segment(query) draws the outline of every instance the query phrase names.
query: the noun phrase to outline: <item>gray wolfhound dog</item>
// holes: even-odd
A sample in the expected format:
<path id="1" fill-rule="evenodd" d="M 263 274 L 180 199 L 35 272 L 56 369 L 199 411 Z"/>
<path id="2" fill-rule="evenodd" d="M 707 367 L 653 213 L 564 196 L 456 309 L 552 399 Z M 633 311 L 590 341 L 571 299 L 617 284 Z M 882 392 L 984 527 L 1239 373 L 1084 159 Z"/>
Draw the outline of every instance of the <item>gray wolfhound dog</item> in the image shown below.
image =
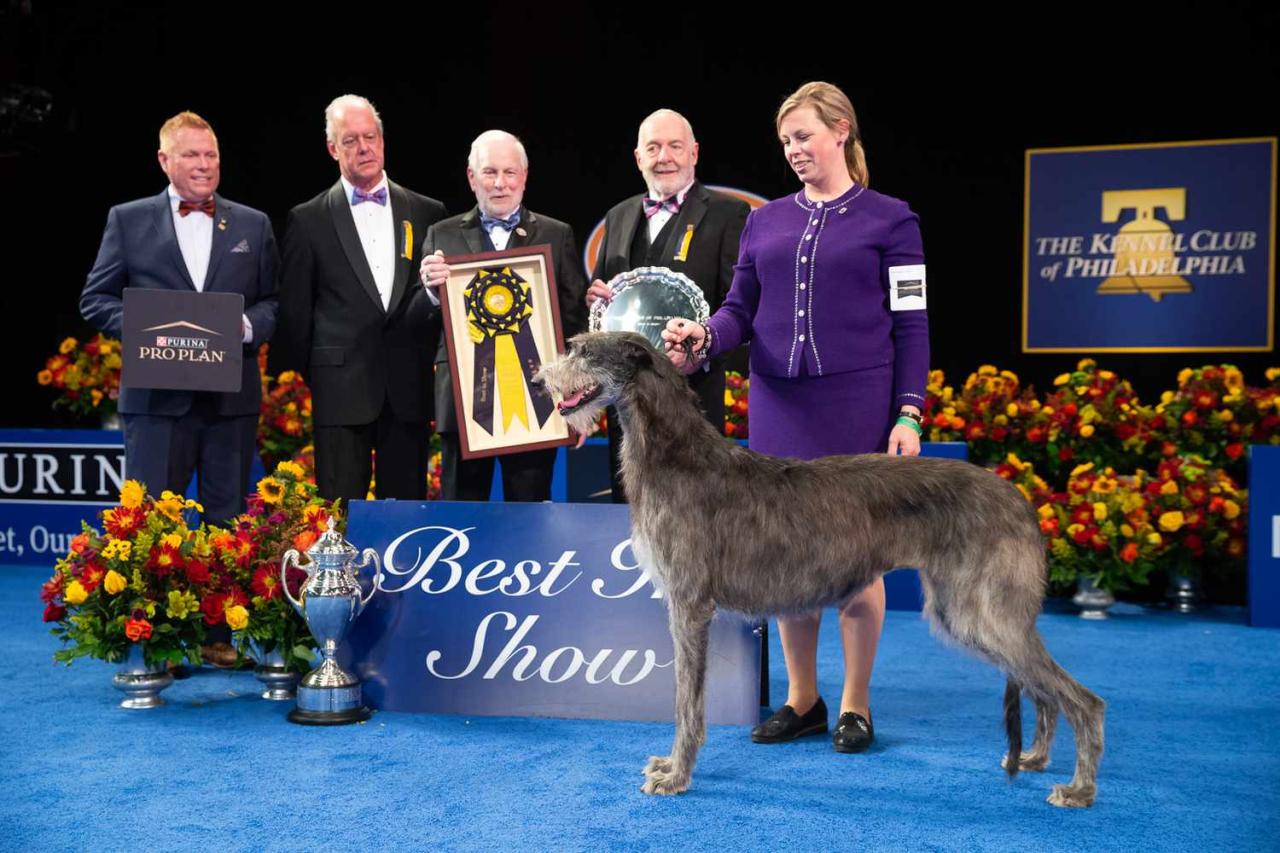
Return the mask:
<path id="1" fill-rule="evenodd" d="M 1103 747 L 1104 702 L 1069 675 L 1048 653 L 1036 628 L 1045 579 L 1045 549 L 1033 509 L 1007 481 L 968 463 L 945 459 L 874 454 L 828 458 L 807 462 L 761 456 L 727 441 L 701 416 L 683 375 L 639 334 L 617 332 L 578 335 L 568 353 L 542 367 L 538 376 L 574 429 L 587 431 L 605 405 L 616 405 L 623 429 L 622 474 L 631 503 L 633 548 L 667 597 L 676 664 L 676 732 L 670 756 L 649 759 L 643 792 L 674 795 L 687 789 L 700 745 L 705 739 L 704 688 L 709 628 L 716 607 L 753 615 L 803 613 L 839 603 L 896 566 L 918 566 L 925 594 L 924 610 L 936 633 L 988 661 L 1005 673 L 1004 718 L 1009 747 L 1004 763 L 1008 774 L 1045 768 L 1060 710 L 1075 731 L 1077 751 L 1074 779 L 1054 787 L 1047 801 L 1057 806 L 1087 806 L 1094 802 L 1096 773 Z M 1038 719 L 1031 749 L 1022 753 L 1021 690 L 1033 698 Z"/>

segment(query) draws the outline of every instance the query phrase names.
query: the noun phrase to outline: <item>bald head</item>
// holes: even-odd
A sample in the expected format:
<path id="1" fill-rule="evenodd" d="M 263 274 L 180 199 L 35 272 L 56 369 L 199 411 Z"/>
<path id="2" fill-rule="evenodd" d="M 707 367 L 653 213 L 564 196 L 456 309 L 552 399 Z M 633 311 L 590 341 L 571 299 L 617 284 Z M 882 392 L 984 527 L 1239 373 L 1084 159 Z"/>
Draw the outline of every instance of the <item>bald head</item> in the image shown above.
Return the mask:
<path id="1" fill-rule="evenodd" d="M 635 155 L 636 161 L 651 195 L 663 200 L 677 194 L 694 180 L 696 163 L 698 158 L 698 146 L 690 123 L 679 113 L 669 109 L 660 109 L 647 116 L 640 125 Z"/>

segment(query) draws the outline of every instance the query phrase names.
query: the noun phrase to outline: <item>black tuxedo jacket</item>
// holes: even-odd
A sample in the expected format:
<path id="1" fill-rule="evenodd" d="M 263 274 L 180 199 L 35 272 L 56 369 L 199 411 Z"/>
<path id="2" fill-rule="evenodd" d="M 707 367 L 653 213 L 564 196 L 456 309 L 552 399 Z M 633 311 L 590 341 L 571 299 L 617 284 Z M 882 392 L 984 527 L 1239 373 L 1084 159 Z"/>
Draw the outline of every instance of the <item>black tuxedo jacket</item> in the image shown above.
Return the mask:
<path id="1" fill-rule="evenodd" d="M 121 337 L 124 287 L 196 291 L 177 241 L 167 189 L 160 194 L 119 205 L 110 209 L 99 252 L 82 292 L 79 306 L 85 319 L 109 336 Z M 215 217 L 209 261 L 203 292 L 241 293 L 244 297 L 244 312 L 252 327 L 253 341 L 245 345 L 241 391 L 217 394 L 217 412 L 228 417 L 257 414 L 262 393 L 255 350 L 274 333 L 277 312 L 276 289 L 277 250 L 270 222 L 264 213 L 215 195 Z M 182 416 L 191 409 L 193 391 L 121 388 L 118 409 L 123 414 Z"/>
<path id="2" fill-rule="evenodd" d="M 507 249 L 547 244 L 551 249 L 561 327 L 565 340 L 585 329 L 585 280 L 572 229 L 568 224 L 522 207 L 519 230 L 512 232 Z M 422 250 L 424 255 L 440 250 L 447 256 L 471 254 L 492 250 L 482 229 L 478 207 L 468 212 L 436 223 L 427 231 Z M 440 334 L 436 358 L 435 381 L 435 412 L 438 432 L 458 432 L 445 338 Z M 437 308 L 435 323 L 438 331 L 441 327 L 441 315 Z"/>
<path id="3" fill-rule="evenodd" d="M 729 291 L 738 254 L 740 237 L 750 208 L 745 202 L 728 195 L 709 190 L 699 182 L 694 181 L 676 218 L 661 254 L 661 265 L 684 274 L 694 281 L 704 293 L 712 313 L 716 311 Z M 631 250 L 637 229 L 648 227 L 642 212 L 642 200 L 646 195 L 640 194 L 615 205 L 606 215 L 606 233 L 597 259 L 594 278 L 608 282 L 613 276 L 632 269 Z M 723 359 L 715 359 L 707 372 L 699 371 L 689 377 L 691 387 L 698 393 L 704 408 L 714 420 L 723 410 Z M 689 226 L 693 226 L 693 235 L 683 261 L 676 258 Z"/>
<path id="4" fill-rule="evenodd" d="M 292 368 L 302 373 L 312 390 L 314 423 L 318 426 L 352 426 L 374 422 L 388 402 L 396 419 L 424 423 L 432 417 L 431 370 L 436 341 L 432 334 L 433 307 L 417 276 L 420 258 L 414 250 L 417 238 L 446 215 L 443 204 L 388 181 L 388 194 L 395 231 L 396 263 L 393 289 L 388 308 L 384 308 L 358 235 L 342 182 L 290 211 L 283 240 L 279 322 L 269 355 L 272 373 Z"/>

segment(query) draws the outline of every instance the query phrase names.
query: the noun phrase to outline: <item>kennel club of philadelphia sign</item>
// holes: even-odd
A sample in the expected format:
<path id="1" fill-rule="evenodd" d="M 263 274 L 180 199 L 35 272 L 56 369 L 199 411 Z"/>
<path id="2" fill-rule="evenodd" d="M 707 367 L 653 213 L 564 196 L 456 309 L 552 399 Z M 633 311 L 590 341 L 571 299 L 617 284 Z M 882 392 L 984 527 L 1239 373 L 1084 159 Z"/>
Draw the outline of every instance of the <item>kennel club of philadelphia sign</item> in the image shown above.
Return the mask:
<path id="1" fill-rule="evenodd" d="M 354 544 L 379 551 L 383 574 L 371 601 L 352 628 L 349 645 L 340 650 L 339 661 L 362 679 L 365 698 L 373 708 L 403 712 L 566 717 L 670 721 L 674 711 L 674 656 L 664 600 L 638 562 L 631 546 L 628 507 L 620 505 L 353 501 L 346 537 Z M 720 614 L 712 624 L 708 659 L 707 714 L 712 723 L 752 724 L 758 722 L 760 643 L 750 624 L 732 614 Z"/>
<path id="2" fill-rule="evenodd" d="M 1023 350 L 1029 352 L 1124 352 L 1269 351 L 1274 347 L 1276 168 L 1277 139 L 1273 138 L 1035 150 L 1027 151 L 1024 231 Z"/>

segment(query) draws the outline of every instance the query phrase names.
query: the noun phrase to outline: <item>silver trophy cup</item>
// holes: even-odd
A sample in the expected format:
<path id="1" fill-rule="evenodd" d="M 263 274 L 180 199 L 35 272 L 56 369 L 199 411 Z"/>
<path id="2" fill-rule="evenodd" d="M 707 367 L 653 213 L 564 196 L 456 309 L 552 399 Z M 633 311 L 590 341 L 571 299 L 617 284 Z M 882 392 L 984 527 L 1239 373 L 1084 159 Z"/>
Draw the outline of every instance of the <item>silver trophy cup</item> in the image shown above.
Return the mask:
<path id="1" fill-rule="evenodd" d="M 593 303 L 589 317 L 589 331 L 631 331 L 644 335 L 656 349 L 663 350 L 661 334 L 669 320 L 677 317 L 704 323 L 709 317 L 709 306 L 702 292 L 693 281 L 683 274 L 664 267 L 642 267 L 618 274 L 608 284 L 612 294 L 610 301 L 598 300 Z"/>
<path id="2" fill-rule="evenodd" d="M 361 554 L 335 530 L 334 520 L 330 517 L 327 530 L 306 553 L 311 562 L 304 565 L 299 562 L 299 552 L 292 549 L 284 553 L 281 564 L 281 577 L 286 597 L 304 619 L 322 654 L 322 663 L 303 677 L 297 689 L 296 707 L 287 716 L 291 722 L 310 725 L 340 725 L 368 720 L 372 712 L 363 704 L 360 680 L 342 669 L 335 660 L 337 648 L 376 590 L 381 573 L 377 552 L 369 547 Z M 291 564 L 309 573 L 296 599 L 288 592 L 287 569 Z M 356 573 L 371 562 L 377 567 L 373 586 L 367 594 L 363 593 Z"/>

